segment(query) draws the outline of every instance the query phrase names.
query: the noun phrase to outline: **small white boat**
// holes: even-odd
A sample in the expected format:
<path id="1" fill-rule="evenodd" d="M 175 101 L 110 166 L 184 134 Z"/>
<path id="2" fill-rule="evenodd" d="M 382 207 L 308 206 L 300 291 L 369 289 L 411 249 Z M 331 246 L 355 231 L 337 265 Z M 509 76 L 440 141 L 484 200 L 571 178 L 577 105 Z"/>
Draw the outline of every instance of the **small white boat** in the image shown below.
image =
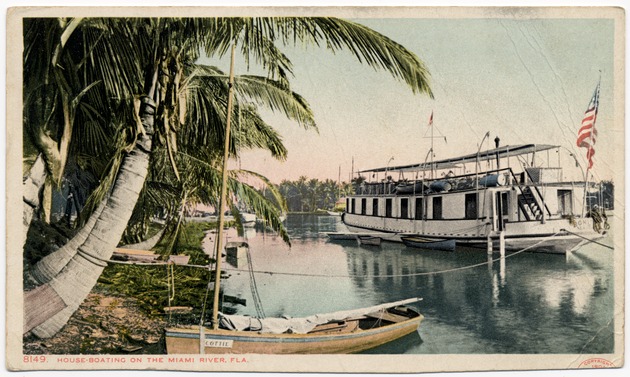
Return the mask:
<path id="1" fill-rule="evenodd" d="M 410 247 L 426 249 L 435 250 L 450 251 L 454 251 L 456 246 L 456 241 L 453 239 L 449 239 L 429 238 L 417 236 L 401 236 L 402 241 L 406 246 Z"/>
<path id="2" fill-rule="evenodd" d="M 376 237 L 367 235 L 362 235 L 364 236 L 357 236 L 357 239 L 360 245 L 376 246 L 380 246 L 382 240 L 380 237 Z"/>
<path id="3" fill-rule="evenodd" d="M 257 218 L 255 214 L 244 212 L 240 212 L 241 218 L 241 222 L 244 227 L 254 227 L 256 223 Z"/>
<path id="4" fill-rule="evenodd" d="M 334 211 L 325 211 L 329 214 L 327 215 L 334 216 L 341 216 L 342 214 L 342 212 Z"/>
<path id="5" fill-rule="evenodd" d="M 357 235 L 356 233 L 340 232 L 328 232 L 326 234 L 330 240 L 337 241 L 356 240 Z"/>

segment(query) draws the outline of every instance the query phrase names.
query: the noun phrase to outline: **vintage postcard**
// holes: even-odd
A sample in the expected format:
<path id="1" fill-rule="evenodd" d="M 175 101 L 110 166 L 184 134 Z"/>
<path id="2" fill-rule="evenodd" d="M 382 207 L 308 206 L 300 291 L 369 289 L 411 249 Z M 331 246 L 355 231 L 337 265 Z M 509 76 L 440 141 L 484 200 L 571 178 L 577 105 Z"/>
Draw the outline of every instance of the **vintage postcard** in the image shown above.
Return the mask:
<path id="1" fill-rule="evenodd" d="M 240 372 L 398 373 L 619 368 L 624 366 L 625 11 L 614 7 L 127 7 L 15 7 L 7 13 L 7 226 L 6 357 L 8 370 L 150 370 Z"/>

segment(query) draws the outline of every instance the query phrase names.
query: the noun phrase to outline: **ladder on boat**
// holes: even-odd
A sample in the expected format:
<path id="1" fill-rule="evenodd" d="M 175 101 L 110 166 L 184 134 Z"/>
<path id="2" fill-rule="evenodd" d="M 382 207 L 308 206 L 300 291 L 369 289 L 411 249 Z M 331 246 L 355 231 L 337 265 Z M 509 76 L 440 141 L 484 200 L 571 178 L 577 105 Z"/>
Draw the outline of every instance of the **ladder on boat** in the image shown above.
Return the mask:
<path id="1" fill-rule="evenodd" d="M 518 197 L 518 204 L 521 211 L 525 217 L 528 222 L 533 219 L 538 220 L 542 220 L 543 216 L 543 212 L 538 203 L 532 192 L 531 188 L 527 186 L 523 187 L 519 186 L 521 193 Z"/>
<path id="2" fill-rule="evenodd" d="M 536 186 L 530 186 L 526 184 L 525 174 L 531 183 L 532 179 L 529 173 L 525 169 L 523 177 L 520 183 L 516 185 L 520 192 L 517 199 L 518 205 L 521 212 L 527 221 L 535 220 L 540 221 L 544 221 L 544 215 L 543 211 L 546 211 L 549 217 L 551 215 L 549 209 L 544 201 L 542 195 Z M 519 181 L 514 174 L 511 168 L 509 170 L 515 182 L 519 182 Z M 540 204 L 542 201 L 543 209 Z"/>

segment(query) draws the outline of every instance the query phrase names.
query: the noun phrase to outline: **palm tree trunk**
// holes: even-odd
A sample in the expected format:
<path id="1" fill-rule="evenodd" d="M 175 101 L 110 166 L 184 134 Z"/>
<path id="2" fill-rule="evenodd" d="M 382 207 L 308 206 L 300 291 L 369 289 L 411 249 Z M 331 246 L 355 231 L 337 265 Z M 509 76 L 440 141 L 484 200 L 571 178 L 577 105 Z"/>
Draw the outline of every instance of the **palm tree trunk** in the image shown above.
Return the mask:
<path id="1" fill-rule="evenodd" d="M 166 228 L 167 227 L 163 227 L 163 228 L 150 238 L 145 240 L 138 243 L 123 245 L 121 248 L 137 250 L 152 250 L 162 238 L 165 232 Z"/>
<path id="2" fill-rule="evenodd" d="M 28 273 L 28 279 L 37 284 L 43 284 L 48 282 L 56 276 L 68 263 L 72 257 L 76 254 L 78 247 L 84 243 L 92 231 L 106 204 L 107 200 L 104 200 L 92 214 L 88 220 L 78 233 L 73 238 L 60 248 L 52 253 L 46 256 L 36 263 Z"/>
<path id="3" fill-rule="evenodd" d="M 106 264 L 104 261 L 109 260 L 130 218 L 148 173 L 149 154 L 151 150 L 156 104 L 150 97 L 143 97 L 140 114 L 146 135 L 140 135 L 134 148 L 124 159 L 111 194 L 104 209 L 98 218 L 91 232 L 59 274 L 43 286 L 25 293 L 24 298 L 25 333 L 29 331 L 42 339 L 55 335 L 66 323 L 95 285 Z M 55 313 L 51 313 L 46 304 L 60 300 L 64 304 L 55 306 Z"/>
<path id="4" fill-rule="evenodd" d="M 44 184 L 46 177 L 45 163 L 42 155 L 40 153 L 35 162 L 31 167 L 27 175 L 23 181 L 23 229 L 24 239 L 25 239 L 32 220 L 36 214 L 40 204 L 39 194 Z"/>

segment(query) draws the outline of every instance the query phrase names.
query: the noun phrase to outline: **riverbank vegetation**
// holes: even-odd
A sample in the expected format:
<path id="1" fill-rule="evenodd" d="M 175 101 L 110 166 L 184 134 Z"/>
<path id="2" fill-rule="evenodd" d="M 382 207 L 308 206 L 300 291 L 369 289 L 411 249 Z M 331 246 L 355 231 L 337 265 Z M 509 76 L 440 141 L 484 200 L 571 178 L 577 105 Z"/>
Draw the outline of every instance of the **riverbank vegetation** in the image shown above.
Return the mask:
<path id="1" fill-rule="evenodd" d="M 338 182 L 328 179 L 322 181 L 317 179 L 310 179 L 302 175 L 299 179 L 294 181 L 284 180 L 278 185 L 278 190 L 285 198 L 288 211 L 292 213 L 315 213 L 322 212 L 326 210 L 342 210 L 345 206 L 345 202 L 338 202 L 344 197 L 352 193 L 352 185 L 344 182 Z"/>

